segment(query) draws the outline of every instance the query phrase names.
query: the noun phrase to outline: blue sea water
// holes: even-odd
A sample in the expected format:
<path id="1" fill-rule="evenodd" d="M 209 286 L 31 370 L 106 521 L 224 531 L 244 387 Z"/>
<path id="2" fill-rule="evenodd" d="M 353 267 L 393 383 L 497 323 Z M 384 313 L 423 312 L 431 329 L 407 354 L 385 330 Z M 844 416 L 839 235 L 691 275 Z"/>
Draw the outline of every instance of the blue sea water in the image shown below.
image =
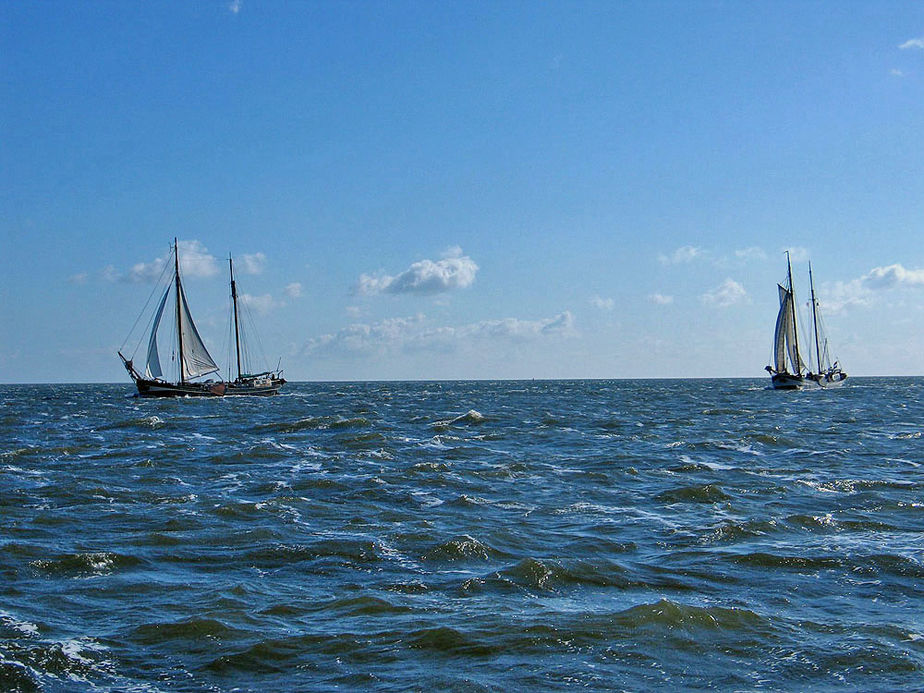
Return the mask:
<path id="1" fill-rule="evenodd" d="M 761 380 L 582 381 L 289 384 L 278 398 L 151 400 L 130 399 L 130 385 L 0 385 L 0 691 L 562 690 L 920 690 L 924 685 L 924 379 L 855 379 L 839 391 L 773 392 Z"/>

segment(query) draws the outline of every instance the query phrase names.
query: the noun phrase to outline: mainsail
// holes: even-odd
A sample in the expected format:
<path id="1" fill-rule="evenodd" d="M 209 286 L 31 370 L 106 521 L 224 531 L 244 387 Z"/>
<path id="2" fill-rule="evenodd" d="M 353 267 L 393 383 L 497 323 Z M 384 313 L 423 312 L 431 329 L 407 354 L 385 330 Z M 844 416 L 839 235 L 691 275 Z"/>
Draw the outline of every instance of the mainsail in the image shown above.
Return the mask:
<path id="1" fill-rule="evenodd" d="M 788 286 L 778 285 L 780 306 L 775 328 L 773 357 L 776 373 L 789 372 L 787 365 L 787 359 L 791 366 L 793 375 L 799 375 L 805 369 L 805 365 L 800 355 L 796 324 L 795 299 L 792 287 L 791 270 L 788 270 L 787 279 Z"/>
<path id="2" fill-rule="evenodd" d="M 181 342 L 183 346 L 182 355 L 184 371 L 186 378 L 194 378 L 216 372 L 220 369 L 210 355 L 198 332 L 190 312 L 185 292 L 180 284 L 179 298 L 180 302 L 179 310 Z"/>
<path id="3" fill-rule="evenodd" d="M 782 286 L 778 284 L 780 306 L 777 318 L 774 336 L 774 369 L 778 372 L 786 371 L 786 348 L 788 337 L 792 330 L 792 324 L 791 317 L 792 311 L 791 306 L 792 294 Z"/>

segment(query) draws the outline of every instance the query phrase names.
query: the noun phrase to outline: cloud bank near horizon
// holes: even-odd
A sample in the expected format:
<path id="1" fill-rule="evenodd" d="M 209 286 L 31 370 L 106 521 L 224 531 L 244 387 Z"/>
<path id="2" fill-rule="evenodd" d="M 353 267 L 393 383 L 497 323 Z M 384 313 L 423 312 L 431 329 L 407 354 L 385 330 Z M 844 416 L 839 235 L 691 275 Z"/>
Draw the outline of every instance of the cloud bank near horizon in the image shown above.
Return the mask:
<path id="1" fill-rule="evenodd" d="M 357 357 L 398 352 L 429 351 L 444 352 L 453 351 L 466 345 L 474 345 L 486 341 L 524 343 L 553 338 L 575 337 L 574 318 L 570 311 L 564 311 L 550 318 L 537 320 L 510 318 L 486 320 L 459 326 L 429 326 L 423 314 L 408 317 L 390 318 L 373 323 L 354 323 L 336 332 L 309 339 L 301 350 L 303 355 L 338 357 Z"/>

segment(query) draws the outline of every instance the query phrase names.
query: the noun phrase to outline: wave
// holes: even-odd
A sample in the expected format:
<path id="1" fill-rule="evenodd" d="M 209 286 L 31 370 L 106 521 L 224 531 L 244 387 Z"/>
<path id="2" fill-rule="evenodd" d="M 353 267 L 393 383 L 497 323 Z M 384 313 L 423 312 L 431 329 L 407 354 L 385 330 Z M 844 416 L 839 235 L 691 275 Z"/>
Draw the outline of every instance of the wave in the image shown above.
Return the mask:
<path id="1" fill-rule="evenodd" d="M 627 569 L 616 563 L 602 558 L 592 562 L 580 560 L 566 562 L 544 559 L 528 558 L 493 574 L 482 580 L 481 584 L 509 585 L 533 590 L 554 591 L 571 586 L 622 587 L 640 586 L 637 580 L 630 578 Z"/>
<path id="2" fill-rule="evenodd" d="M 686 486 L 675 489 L 664 491 L 655 496 L 655 500 L 665 503 L 714 503 L 729 500 L 732 498 L 725 493 L 719 485 L 715 484 L 706 484 L 702 485 Z"/>
<path id="3" fill-rule="evenodd" d="M 131 632 L 130 638 L 146 645 L 158 645 L 168 641 L 183 640 L 200 641 L 205 638 L 217 640 L 229 640 L 246 636 L 246 632 L 228 625 L 222 621 L 214 618 L 200 617 L 191 617 L 183 620 L 148 623 L 135 627 Z"/>
<path id="4" fill-rule="evenodd" d="M 46 575 L 59 577 L 63 576 L 78 577 L 96 575 L 107 575 L 121 569 L 133 568 L 142 564 L 142 560 L 136 557 L 110 552 L 90 552 L 84 553 L 65 554 L 54 558 L 33 560 L 30 565 L 33 569 Z"/>
<path id="5" fill-rule="evenodd" d="M 466 425 L 479 425 L 486 422 L 487 418 L 478 411 L 471 409 L 465 413 L 448 420 L 442 420 L 431 423 L 431 428 L 440 431 L 448 429 L 455 426 Z"/>
<path id="6" fill-rule="evenodd" d="M 442 562 L 467 561 L 488 561 L 503 556 L 501 552 L 468 535 L 463 535 L 440 544 L 430 549 L 423 554 L 422 559 L 427 561 Z"/>
<path id="7" fill-rule="evenodd" d="M 346 537 L 341 539 L 323 539 L 307 544 L 278 544 L 249 551 L 244 554 L 242 559 L 245 564 L 264 569 L 279 568 L 303 562 L 331 558 L 344 560 L 349 564 L 364 564 L 382 561 L 380 547 L 375 541 Z"/>
<path id="8" fill-rule="evenodd" d="M 282 422 L 275 422 L 257 425 L 254 430 L 261 432 L 295 433 L 307 430 L 338 430 L 356 428 L 367 428 L 372 425 L 369 419 L 362 417 L 345 418 L 329 416 L 319 417 L 308 416 L 294 421 Z"/>

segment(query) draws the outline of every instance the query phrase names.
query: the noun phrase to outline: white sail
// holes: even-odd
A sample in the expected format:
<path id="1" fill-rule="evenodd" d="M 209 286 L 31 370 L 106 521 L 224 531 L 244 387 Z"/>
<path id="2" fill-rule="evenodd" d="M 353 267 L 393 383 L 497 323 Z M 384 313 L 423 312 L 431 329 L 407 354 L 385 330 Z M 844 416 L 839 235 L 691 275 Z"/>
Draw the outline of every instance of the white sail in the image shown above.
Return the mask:
<path id="1" fill-rule="evenodd" d="M 786 371 L 786 347 L 787 335 L 791 330 L 791 295 L 789 291 L 782 286 L 778 284 L 780 307 L 776 322 L 774 337 L 774 369 L 778 372 Z"/>
<path id="2" fill-rule="evenodd" d="M 780 307 L 777 318 L 774 336 L 774 369 L 778 372 L 789 372 L 787 365 L 787 359 L 792 368 L 792 373 L 798 375 L 805 369 L 805 365 L 799 353 L 796 338 L 795 324 L 793 319 L 794 309 L 793 303 L 794 299 L 793 292 L 778 284 Z"/>
<path id="3" fill-rule="evenodd" d="M 194 378 L 216 372 L 220 369 L 210 355 L 200 336 L 190 313 L 185 293 L 180 285 L 179 297 L 180 301 L 180 330 L 182 341 L 182 355 L 185 377 Z"/>
<path id="4" fill-rule="evenodd" d="M 146 377 L 151 378 L 159 378 L 163 375 L 159 358 L 157 342 L 157 333 L 168 296 L 170 292 L 170 287 L 168 287 L 163 296 L 155 314 L 148 347 L 146 366 Z"/>

